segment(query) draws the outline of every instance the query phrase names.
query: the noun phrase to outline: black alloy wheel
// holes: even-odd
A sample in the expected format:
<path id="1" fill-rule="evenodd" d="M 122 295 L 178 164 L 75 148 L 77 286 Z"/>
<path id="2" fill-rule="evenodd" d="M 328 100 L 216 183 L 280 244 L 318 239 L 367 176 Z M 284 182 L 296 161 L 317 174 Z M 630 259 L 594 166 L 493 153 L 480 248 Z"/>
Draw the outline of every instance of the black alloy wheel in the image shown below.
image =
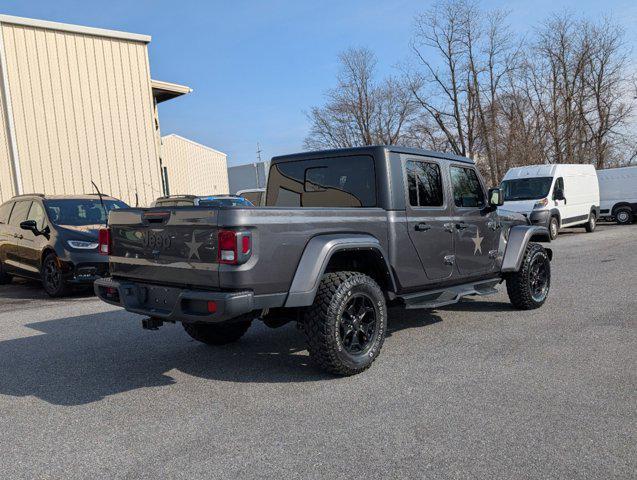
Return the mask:
<path id="1" fill-rule="evenodd" d="M 66 295 L 69 290 L 69 286 L 64 282 L 63 273 L 60 267 L 57 257 L 53 254 L 48 254 L 42 265 L 42 269 L 41 273 L 43 286 L 46 293 L 52 297 L 60 297 Z"/>
<path id="2" fill-rule="evenodd" d="M 543 256 L 535 256 L 533 259 L 529 269 L 529 279 L 531 294 L 531 296 L 535 302 L 541 303 L 545 300 L 549 289 L 550 274 L 550 270 L 547 264 L 547 259 Z"/>
<path id="3" fill-rule="evenodd" d="M 364 293 L 358 293 L 351 296 L 340 318 L 339 331 L 341 341 L 343 346 L 347 352 L 353 355 L 365 355 L 371 349 L 376 329 L 376 312 L 373 301 L 369 296 Z"/>

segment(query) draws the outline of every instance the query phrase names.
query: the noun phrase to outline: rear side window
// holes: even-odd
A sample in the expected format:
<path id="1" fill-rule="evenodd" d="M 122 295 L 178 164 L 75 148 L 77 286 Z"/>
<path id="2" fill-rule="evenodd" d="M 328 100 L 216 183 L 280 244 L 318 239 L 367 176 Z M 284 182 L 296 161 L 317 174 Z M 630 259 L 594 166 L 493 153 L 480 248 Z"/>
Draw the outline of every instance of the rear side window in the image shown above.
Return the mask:
<path id="1" fill-rule="evenodd" d="M 443 206 L 443 189 L 440 168 L 438 164 L 430 162 L 416 161 L 408 161 L 406 165 L 408 184 L 410 205 L 416 207 Z"/>
<path id="2" fill-rule="evenodd" d="M 374 164 L 372 156 L 347 156 L 286 162 L 272 165 L 268 179 L 267 198 L 267 206 L 298 207 L 376 207 L 376 191 Z"/>
<path id="3" fill-rule="evenodd" d="M 14 226 L 18 226 L 27 219 L 27 215 L 31 205 L 32 201 L 21 201 L 16 203 L 10 217 L 9 224 Z"/>
<path id="4" fill-rule="evenodd" d="M 8 222 L 11 211 L 14 204 L 13 202 L 7 202 L 7 203 L 0 205 L 0 224 L 5 224 Z"/>
<path id="5" fill-rule="evenodd" d="M 474 169 L 454 166 L 450 169 L 454 200 L 456 207 L 473 207 L 482 208 L 485 204 L 484 193 L 477 175 Z"/>

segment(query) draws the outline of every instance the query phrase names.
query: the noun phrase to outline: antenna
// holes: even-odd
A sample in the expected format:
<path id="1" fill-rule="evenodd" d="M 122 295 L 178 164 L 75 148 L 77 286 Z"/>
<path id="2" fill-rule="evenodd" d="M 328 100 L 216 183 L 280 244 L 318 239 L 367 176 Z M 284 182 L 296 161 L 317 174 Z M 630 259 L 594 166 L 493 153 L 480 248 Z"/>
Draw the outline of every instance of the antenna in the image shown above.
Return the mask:
<path id="1" fill-rule="evenodd" d="M 105 226 L 108 227 L 107 220 L 107 215 L 108 213 L 106 209 L 105 205 L 103 201 L 102 195 L 99 189 L 95 183 L 91 179 L 91 182 L 97 193 L 100 200 L 101 205 L 103 209 L 105 218 L 104 223 Z"/>

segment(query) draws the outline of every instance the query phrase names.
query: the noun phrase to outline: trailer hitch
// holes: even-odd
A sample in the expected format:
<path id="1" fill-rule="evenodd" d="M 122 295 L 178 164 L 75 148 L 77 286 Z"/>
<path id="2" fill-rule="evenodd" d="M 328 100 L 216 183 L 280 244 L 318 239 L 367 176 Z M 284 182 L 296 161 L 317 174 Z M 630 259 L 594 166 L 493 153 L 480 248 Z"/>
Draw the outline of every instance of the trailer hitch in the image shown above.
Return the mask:
<path id="1" fill-rule="evenodd" d="M 160 328 L 159 327 L 163 326 L 164 322 L 163 320 L 156 317 L 150 317 L 142 319 L 142 328 L 148 330 L 157 330 Z"/>

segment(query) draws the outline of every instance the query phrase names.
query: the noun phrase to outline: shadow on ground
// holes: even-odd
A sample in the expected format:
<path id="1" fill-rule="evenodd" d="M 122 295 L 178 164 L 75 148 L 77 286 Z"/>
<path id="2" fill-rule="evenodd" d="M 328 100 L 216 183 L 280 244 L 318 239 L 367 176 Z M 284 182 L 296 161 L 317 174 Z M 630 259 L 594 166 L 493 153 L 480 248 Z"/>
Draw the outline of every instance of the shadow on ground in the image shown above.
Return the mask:
<path id="1" fill-rule="evenodd" d="M 53 404 L 64 405 L 79 405 L 97 401 L 107 396 L 140 388 L 166 386 L 175 382 L 168 373 L 175 369 L 197 377 L 220 381 L 270 383 L 316 381 L 336 378 L 320 371 L 310 364 L 301 333 L 292 323 L 276 330 L 270 330 L 259 322 L 255 322 L 245 337 L 236 344 L 213 348 L 191 340 L 179 325 L 167 325 L 157 331 L 141 330 L 140 317 L 121 311 L 108 312 L 33 323 L 25 326 L 39 332 L 34 335 L 0 342 L 0 394 L 15 396 L 33 396 Z M 407 328 L 421 328 L 440 321 L 439 317 L 426 311 L 407 311 L 395 308 L 390 310 L 388 335 Z"/>

